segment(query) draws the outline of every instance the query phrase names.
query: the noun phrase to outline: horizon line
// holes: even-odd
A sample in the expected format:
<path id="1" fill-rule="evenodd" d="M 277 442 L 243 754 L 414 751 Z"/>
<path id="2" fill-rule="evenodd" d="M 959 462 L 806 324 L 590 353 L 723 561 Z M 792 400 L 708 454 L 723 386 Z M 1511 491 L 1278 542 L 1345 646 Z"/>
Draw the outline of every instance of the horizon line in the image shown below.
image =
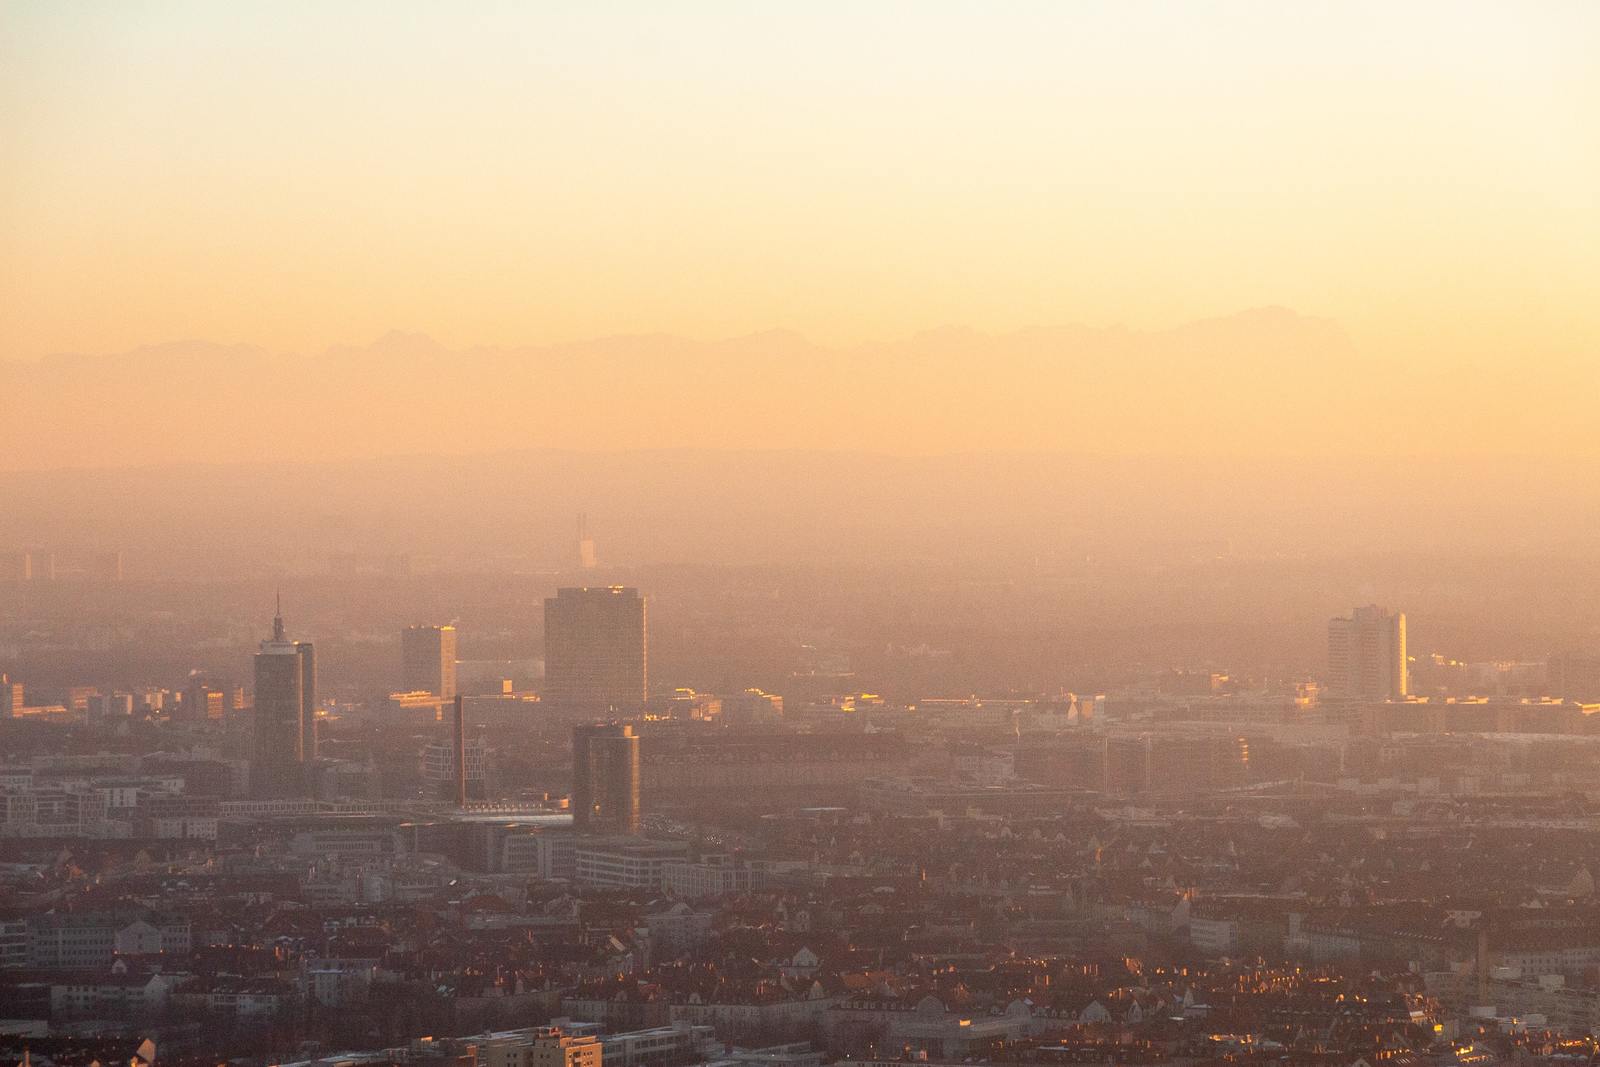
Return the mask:
<path id="1" fill-rule="evenodd" d="M 477 342 L 458 344 L 442 341 L 427 331 L 392 326 L 366 341 L 337 341 L 302 350 L 272 348 L 247 340 L 218 340 L 201 336 L 182 336 L 139 343 L 123 349 L 91 351 L 53 350 L 30 356 L 0 355 L 0 366 L 39 366 L 53 362 L 111 360 L 182 346 L 206 346 L 280 358 L 315 359 L 353 350 L 370 349 L 391 341 L 421 343 L 457 354 L 522 350 L 550 350 L 611 342 L 664 340 L 706 345 L 720 345 L 777 337 L 793 339 L 818 350 L 841 353 L 855 353 L 941 335 L 965 334 L 994 339 L 1017 338 L 1035 334 L 1076 331 L 1154 335 L 1173 333 L 1189 327 L 1254 318 L 1283 317 L 1305 323 L 1320 324 L 1345 332 L 1345 324 L 1332 316 L 1307 313 L 1285 304 L 1268 302 L 1229 311 L 1173 320 L 1161 325 L 1132 325 L 1120 320 L 1103 324 L 1080 321 L 1029 324 L 1011 328 L 993 329 L 952 322 L 845 343 L 820 341 L 796 327 L 778 326 L 732 334 L 692 335 L 662 330 L 590 334 L 562 339 L 496 343 Z"/>

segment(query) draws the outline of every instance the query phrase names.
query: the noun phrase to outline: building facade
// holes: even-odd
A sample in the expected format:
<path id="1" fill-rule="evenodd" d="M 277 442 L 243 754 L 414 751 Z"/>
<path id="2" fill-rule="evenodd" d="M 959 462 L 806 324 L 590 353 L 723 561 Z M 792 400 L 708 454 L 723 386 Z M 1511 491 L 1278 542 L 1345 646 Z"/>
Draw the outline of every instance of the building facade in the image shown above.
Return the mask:
<path id="1" fill-rule="evenodd" d="M 573 784 L 571 806 L 575 828 L 581 833 L 637 835 L 640 823 L 640 739 L 631 726 L 618 724 L 594 724 L 575 727 L 573 735 Z"/>
<path id="2" fill-rule="evenodd" d="M 599 711 L 633 712 L 642 707 L 648 696 L 646 601 L 631 587 L 612 586 L 593 588 L 563 588 L 545 602 L 545 675 L 543 700 L 555 707 Z"/>
<path id="3" fill-rule="evenodd" d="M 403 690 L 410 692 L 427 692 L 446 700 L 452 699 L 457 693 L 457 634 L 455 626 L 411 626 L 401 632 Z"/>
<path id="4" fill-rule="evenodd" d="M 305 765 L 316 756 L 315 722 L 316 676 L 314 648 L 310 643 L 288 641 L 280 611 L 275 617 L 273 637 L 263 642 L 254 658 L 253 754 L 251 763 L 252 791 L 263 798 L 300 795 L 306 788 Z"/>
<path id="5" fill-rule="evenodd" d="M 1350 617 L 1332 619 L 1329 624 L 1329 689 L 1332 696 L 1370 700 L 1397 700 L 1408 696 L 1409 686 L 1405 615 L 1373 605 L 1354 609 Z"/>

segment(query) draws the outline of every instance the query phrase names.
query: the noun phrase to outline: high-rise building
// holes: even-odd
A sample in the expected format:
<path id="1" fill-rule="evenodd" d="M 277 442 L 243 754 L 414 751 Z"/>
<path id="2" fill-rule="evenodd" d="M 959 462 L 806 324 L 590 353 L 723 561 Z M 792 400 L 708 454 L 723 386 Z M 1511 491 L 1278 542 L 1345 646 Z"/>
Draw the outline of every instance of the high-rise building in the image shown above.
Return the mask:
<path id="1" fill-rule="evenodd" d="M 486 798 L 489 758 L 489 744 L 483 737 L 464 738 L 460 755 L 464 756 L 465 776 L 463 781 L 459 775 L 458 754 L 453 740 L 439 739 L 430 740 L 423 748 L 420 760 L 421 777 L 429 792 L 440 799 L 461 803 L 465 800 L 481 800 Z M 464 785 L 465 799 L 461 796 Z"/>
<path id="2" fill-rule="evenodd" d="M 586 514 L 579 514 L 578 521 L 577 562 L 580 570 L 595 570 L 598 564 L 594 540 L 588 535 Z"/>
<path id="3" fill-rule="evenodd" d="M 453 699 L 452 731 L 453 737 L 452 767 L 454 787 L 454 799 L 458 808 L 465 807 L 467 800 L 467 785 L 468 773 L 464 698 L 458 696 Z"/>
<path id="4" fill-rule="evenodd" d="M 1547 664 L 1548 694 L 1567 700 L 1586 703 L 1600 702 L 1600 653 L 1581 651 L 1565 651 L 1551 656 Z"/>
<path id="5" fill-rule="evenodd" d="M 1373 605 L 1354 609 L 1350 617 L 1330 620 L 1328 633 L 1330 694 L 1336 697 L 1370 700 L 1402 699 L 1408 695 L 1409 687 L 1405 615 Z"/>
<path id="6" fill-rule="evenodd" d="M 201 672 L 193 671 L 181 693 L 176 720 L 189 722 L 220 721 L 224 720 L 229 706 L 228 694 L 223 687 L 216 685 Z"/>
<path id="7" fill-rule="evenodd" d="M 316 683 L 314 649 L 310 643 L 292 642 L 287 639 L 280 608 L 274 619 L 273 637 L 262 642 L 254 660 L 254 748 L 251 771 L 253 791 L 262 796 L 277 797 L 300 795 L 306 788 L 305 766 L 316 754 L 315 725 Z"/>
<path id="8" fill-rule="evenodd" d="M 300 666 L 303 713 L 301 723 L 303 760 L 307 763 L 315 761 L 318 755 L 316 716 L 318 693 L 316 665 L 314 645 L 310 642 L 294 642 Z"/>
<path id="9" fill-rule="evenodd" d="M 453 698 L 457 690 L 457 636 L 455 627 L 448 626 L 411 626 L 401 632 L 403 690 L 410 692 L 426 691 L 446 700 Z"/>
<path id="10" fill-rule="evenodd" d="M 545 679 L 542 698 L 556 708 L 574 708 L 601 711 L 633 712 L 642 707 L 647 698 L 647 626 L 646 601 L 631 587 L 560 588 L 556 596 L 545 600 Z"/>
<path id="11" fill-rule="evenodd" d="M 575 828 L 580 832 L 598 834 L 637 834 L 640 821 L 640 774 L 639 737 L 631 726 L 619 724 L 593 724 L 576 726 L 573 735 L 573 784 L 571 804 Z"/>
<path id="12" fill-rule="evenodd" d="M 12 682 L 6 674 L 0 672 L 0 718 L 11 718 L 21 715 L 21 709 L 25 706 L 25 693 L 23 684 L 19 682 Z"/>

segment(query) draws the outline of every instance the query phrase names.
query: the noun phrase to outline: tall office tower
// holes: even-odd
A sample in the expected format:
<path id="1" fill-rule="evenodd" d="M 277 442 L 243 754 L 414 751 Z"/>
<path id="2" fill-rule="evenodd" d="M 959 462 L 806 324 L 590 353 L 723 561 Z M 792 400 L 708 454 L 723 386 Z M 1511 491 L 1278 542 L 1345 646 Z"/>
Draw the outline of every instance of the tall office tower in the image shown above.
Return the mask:
<path id="1" fill-rule="evenodd" d="M 557 709 L 612 710 L 631 714 L 643 706 L 647 698 L 647 627 L 646 602 L 633 587 L 611 586 L 594 588 L 563 588 L 545 602 L 545 675 L 543 699 Z"/>
<path id="2" fill-rule="evenodd" d="M 294 642 L 300 668 L 303 715 L 301 723 L 303 760 L 309 764 L 318 758 L 318 749 L 316 716 L 318 693 L 314 644 L 310 642 Z"/>
<path id="3" fill-rule="evenodd" d="M 252 791 L 263 797 L 301 796 L 307 785 L 304 765 L 315 756 L 315 670 L 313 645 L 287 640 L 280 608 L 274 619 L 273 637 L 262 642 L 254 660 L 254 750 L 252 764 Z"/>
<path id="4" fill-rule="evenodd" d="M 573 735 L 573 784 L 571 804 L 575 828 L 580 832 L 599 834 L 638 834 L 640 819 L 640 779 L 639 738 L 631 726 L 618 724 L 593 724 L 576 726 Z"/>
<path id="5" fill-rule="evenodd" d="M 21 714 L 21 710 L 25 705 L 25 694 L 23 684 L 19 682 L 12 682 L 6 674 L 0 673 L 0 718 L 11 718 Z"/>
<path id="6" fill-rule="evenodd" d="M 1408 695 L 1409 689 L 1405 615 L 1372 605 L 1354 609 L 1349 618 L 1335 618 L 1329 622 L 1329 688 L 1333 696 L 1370 700 L 1401 699 Z"/>
<path id="7" fill-rule="evenodd" d="M 448 701 L 456 695 L 457 634 L 454 626 L 411 626 L 401 632 L 403 689 L 411 692 L 426 691 Z"/>

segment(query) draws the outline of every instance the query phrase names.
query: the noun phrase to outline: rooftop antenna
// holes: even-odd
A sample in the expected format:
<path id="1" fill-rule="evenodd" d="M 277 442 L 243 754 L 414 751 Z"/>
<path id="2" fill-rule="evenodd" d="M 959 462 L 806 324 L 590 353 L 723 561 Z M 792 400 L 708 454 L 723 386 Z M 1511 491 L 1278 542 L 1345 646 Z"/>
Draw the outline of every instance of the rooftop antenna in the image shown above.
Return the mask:
<path id="1" fill-rule="evenodd" d="M 285 630 L 281 608 L 281 589 L 276 592 L 276 610 L 274 619 L 273 636 L 273 640 L 281 642 L 285 640 Z"/>

